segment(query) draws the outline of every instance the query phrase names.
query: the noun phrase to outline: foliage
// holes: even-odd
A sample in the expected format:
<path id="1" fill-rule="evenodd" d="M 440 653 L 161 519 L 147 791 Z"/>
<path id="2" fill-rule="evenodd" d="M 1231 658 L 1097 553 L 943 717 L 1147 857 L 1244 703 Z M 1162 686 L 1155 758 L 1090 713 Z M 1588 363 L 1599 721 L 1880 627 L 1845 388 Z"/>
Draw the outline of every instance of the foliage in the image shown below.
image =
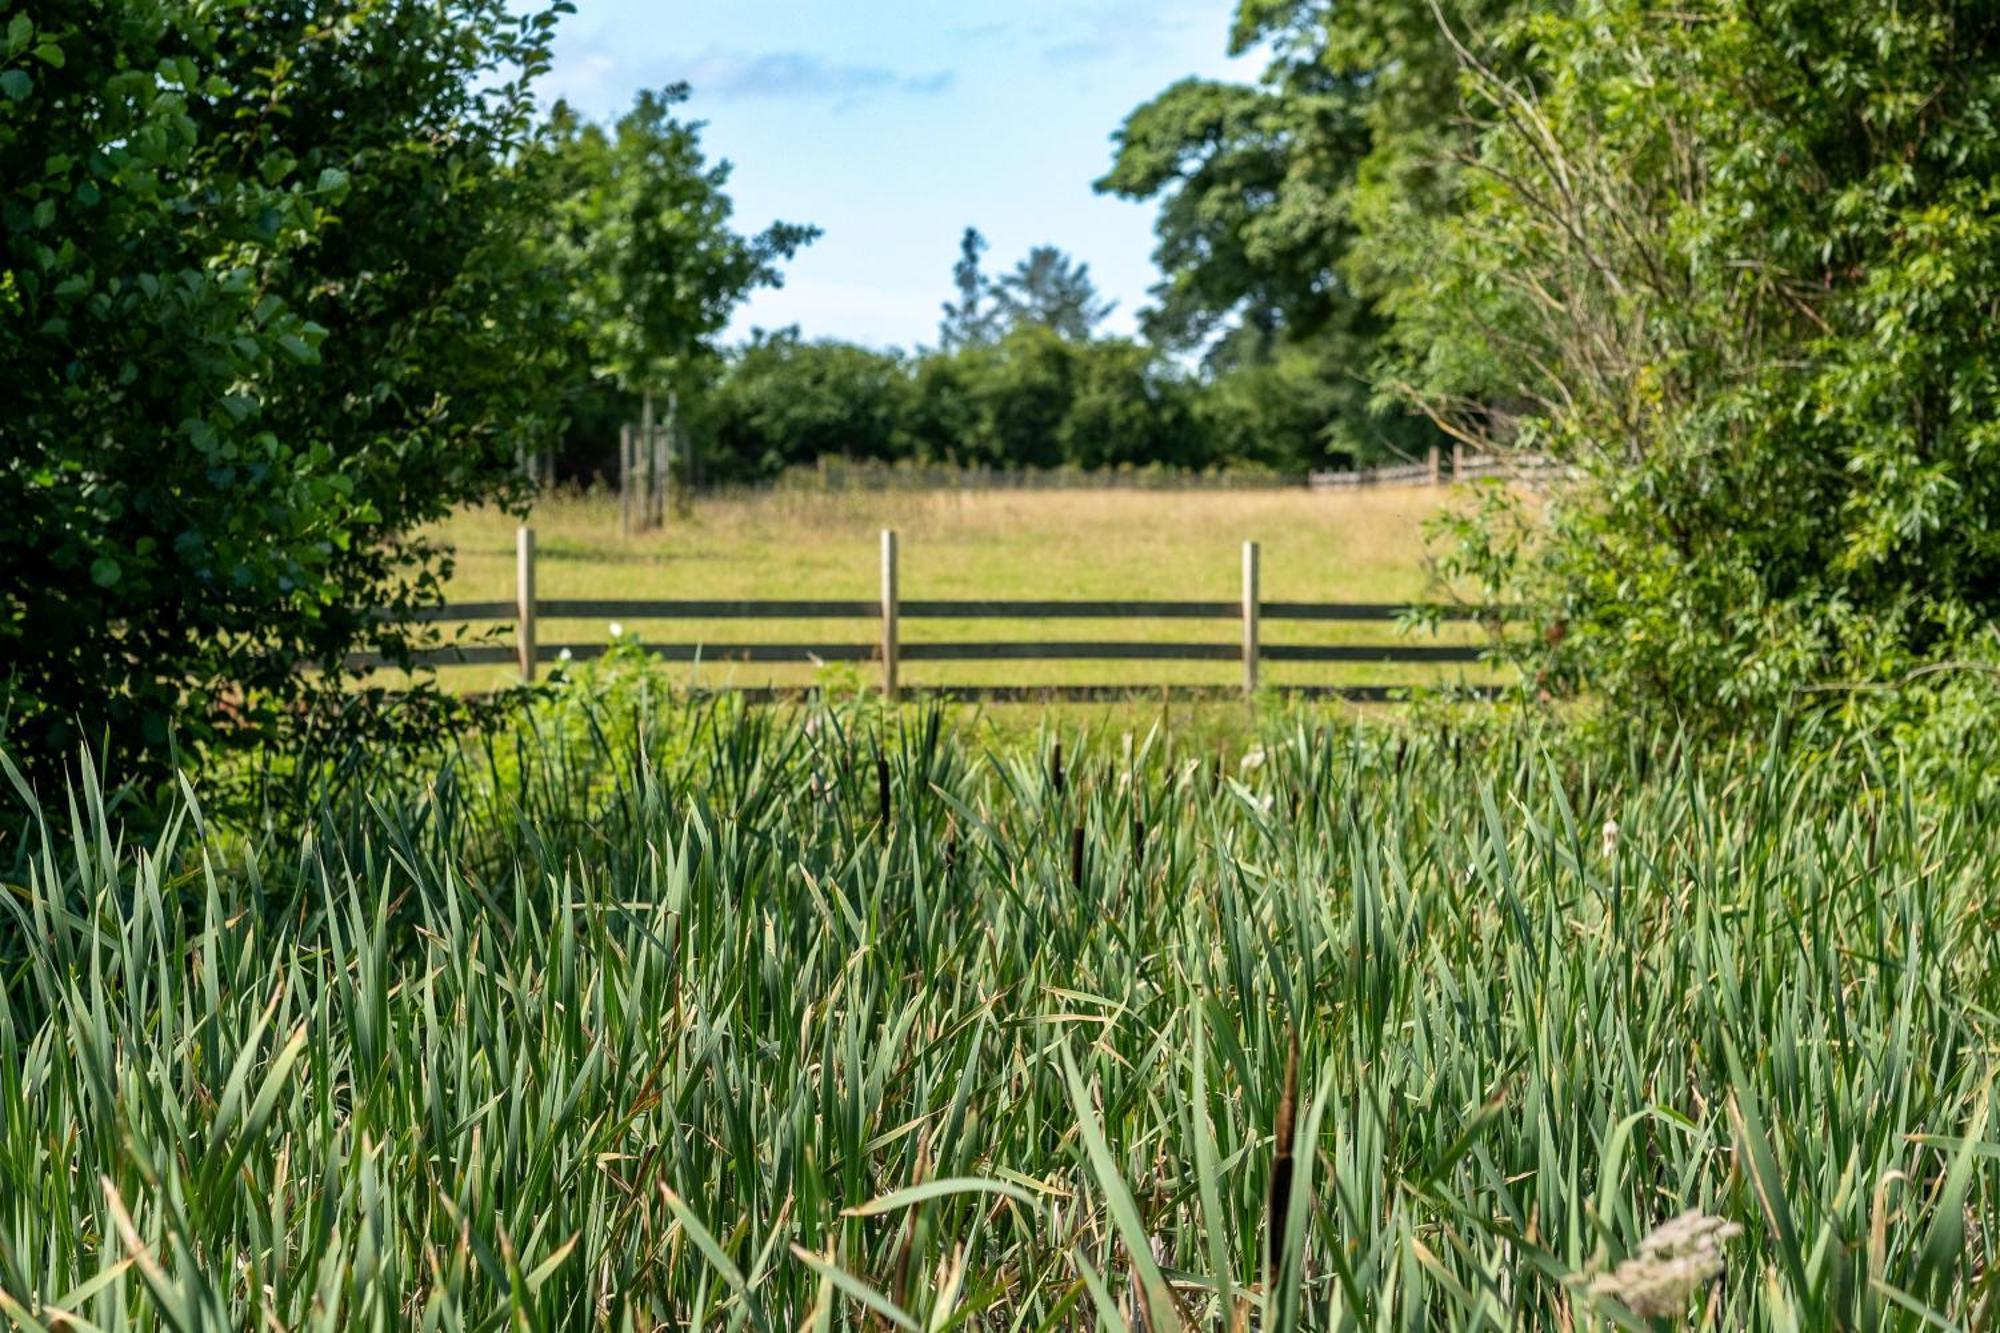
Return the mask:
<path id="1" fill-rule="evenodd" d="M 1194 386 L 1144 347 L 1124 340 L 1078 341 L 1035 323 L 1026 323 L 995 340 L 912 359 L 837 342 L 806 342 L 793 333 L 762 337 L 732 355 L 729 368 L 702 406 L 701 431 L 717 451 L 711 472 L 738 477 L 767 477 L 825 456 L 886 460 L 947 460 L 1004 467 L 1103 467 L 1151 462 L 1172 466 L 1202 466 L 1213 459 L 1196 414 Z"/>
<path id="2" fill-rule="evenodd" d="M 1437 438 L 1434 430 L 1413 428 L 1410 417 L 1372 412 L 1367 404 L 1372 391 L 1365 375 L 1340 355 L 1338 343 L 1321 340 L 1305 343 L 1281 343 L 1267 354 L 1210 374 L 1200 387 L 1199 409 L 1213 455 L 1258 464 L 1295 476 L 1318 468 L 1363 466 L 1388 461 L 1419 461 Z"/>
<path id="3" fill-rule="evenodd" d="M 1160 199 L 1155 258 L 1165 277 L 1156 294 L 1159 304 L 1143 316 L 1149 335 L 1171 348 L 1197 348 L 1237 323 L 1258 335 L 1308 337 L 1326 325 L 1346 299 L 1335 268 L 1350 239 L 1337 194 L 1366 144 L 1348 96 L 1277 91 L 1189 78 L 1133 112 L 1117 135 L 1117 159 L 1097 188 L 1131 199 Z"/>
<path id="4" fill-rule="evenodd" d="M 1400 0 L 1334 5 L 1325 0 L 1240 0 L 1231 53 L 1267 46 L 1271 60 L 1256 86 L 1187 78 L 1131 113 L 1118 134 L 1115 163 L 1096 188 L 1133 200 L 1158 200 L 1156 261 L 1165 275 L 1143 320 L 1148 336 L 1176 351 L 1200 350 L 1211 375 L 1239 377 L 1217 402 L 1236 411 L 1225 430 L 1260 437 L 1259 454 L 1315 465 L 1421 458 L 1442 436 L 1374 384 L 1386 324 L 1377 305 L 1383 283 L 1362 258 L 1369 244 L 1362 225 L 1388 209 L 1385 194 L 1405 208 L 1438 192 L 1436 183 L 1404 165 L 1448 123 L 1433 86 L 1451 91 L 1452 59 L 1424 4 Z"/>
<path id="5" fill-rule="evenodd" d="M 1669 11 L 1609 0 L 1565 17 L 1539 16 L 1499 40 L 1536 53 L 1532 79 L 1510 81 L 1468 49 L 1467 97 L 1486 125 L 1468 165 L 1463 208 L 1415 239 L 1431 258 L 1394 303 L 1408 378 L 1454 430 L 1558 455 L 1579 477 L 1534 516 L 1500 511 L 1462 527 L 1461 566 L 1522 605 L 1536 632 L 1517 639 L 1519 654 L 1547 690 L 1598 690 L 1637 717 L 1665 711 L 1718 726 L 1807 692 L 1845 709 L 1877 712 L 1881 701 L 1847 694 L 1960 667 L 1993 707 L 1991 626 L 2000 610 L 1999 356 L 1991 294 L 2000 288 L 2000 14 L 1952 3 L 1703 5 Z"/>
<path id="6" fill-rule="evenodd" d="M 1012 272 L 1002 276 L 993 288 L 997 311 L 1010 328 L 1033 326 L 1044 328 L 1068 339 L 1088 340 L 1117 303 L 1099 299 L 1087 263 L 1078 263 L 1052 244 L 1033 247 Z"/>
<path id="7" fill-rule="evenodd" d="M 699 435 L 711 447 L 711 474 L 746 479 L 775 476 L 789 466 L 812 463 L 822 456 L 889 460 L 908 454 L 913 392 L 908 365 L 900 355 L 835 341 L 805 341 L 793 329 L 759 336 L 729 354 L 726 370 L 700 405 Z"/>
<path id="8" fill-rule="evenodd" d="M 584 480 L 616 472 L 615 442 L 621 427 L 645 416 L 655 395 L 670 393 L 694 402 L 722 370 L 717 341 L 736 308 L 757 288 L 782 285 L 782 264 L 819 235 L 815 227 L 775 222 L 753 236 L 733 230 L 728 162 L 709 163 L 700 143 L 701 122 L 681 120 L 677 110 L 691 95 L 685 83 L 639 93 L 632 108 L 607 127 L 589 122 L 564 102 L 555 103 L 533 146 L 528 165 L 548 205 L 528 241 L 563 282 L 567 299 L 545 335 L 561 348 L 565 377 L 560 391 L 567 426 L 555 464 L 559 475 Z"/>
<path id="9" fill-rule="evenodd" d="M 934 714 L 874 733 L 845 711 L 776 712 L 626 695 L 595 717 L 575 694 L 513 744 L 502 776 L 480 758 L 328 808 L 306 841 L 242 850 L 191 807 L 149 843 L 124 840 L 90 784 L 50 810 L 0 907 L 12 920 L 0 1007 L 0 1311 L 23 1327 L 799 1327 L 880 1317 L 894 1327 L 1133 1325 L 1157 1328 L 1647 1328 L 1641 1312 L 1733 1329 L 1982 1327 L 1990 1321 L 2000 1233 L 2000 1134 L 1991 1103 L 2000 975 L 1988 893 L 2000 856 L 1979 764 L 1925 782 L 1890 755 L 1800 765 L 1781 746 L 1651 746 L 1574 761 L 1504 731 L 1488 740 L 1282 722 L 1225 767 L 1164 737 L 976 753 Z M 1690 1283 L 1634 1276 L 1667 1243 L 1659 1224 L 1694 1208 L 1709 1242 Z"/>
<path id="10" fill-rule="evenodd" d="M 779 264 L 819 234 L 815 227 L 775 222 L 755 236 L 739 235 L 729 225 L 733 209 L 725 189 L 731 168 L 727 162 L 708 164 L 700 146 L 700 122 L 682 122 L 674 111 L 690 97 L 687 84 L 673 84 L 657 92 L 645 90 L 609 130 L 584 120 L 566 104 L 558 101 L 536 146 L 536 166 L 552 206 L 545 239 L 565 279 L 575 335 L 589 352 L 588 368 L 629 390 L 657 392 L 698 383 L 733 310 L 753 289 L 783 284 Z"/>
<path id="11" fill-rule="evenodd" d="M 1001 330 L 1001 312 L 991 297 L 990 282 L 980 270 L 980 257 L 990 246 L 976 228 L 968 226 L 961 237 L 960 255 L 953 268 L 953 279 L 958 301 L 944 303 L 939 333 L 939 346 L 947 351 L 990 342 Z"/>
<path id="12" fill-rule="evenodd" d="M 409 610 L 436 598 L 450 562 L 418 529 L 463 504 L 517 500 L 520 452 L 546 434 L 548 360 L 537 336 L 555 295 L 515 240 L 531 209 L 518 162 L 532 127 L 528 81 L 546 67 L 552 12 L 517 17 L 501 0 L 341 3 L 311 7 L 43 0 L 0 12 L 0 356 L 8 383 L 0 402 L 0 718 L 10 750 L 33 769 L 51 771 L 86 738 L 134 779 L 160 775 L 171 744 L 258 743 L 304 731 L 415 724 L 431 714 L 421 693 L 394 704 L 302 667 L 369 645 L 400 658 L 416 631 L 369 609 Z"/>

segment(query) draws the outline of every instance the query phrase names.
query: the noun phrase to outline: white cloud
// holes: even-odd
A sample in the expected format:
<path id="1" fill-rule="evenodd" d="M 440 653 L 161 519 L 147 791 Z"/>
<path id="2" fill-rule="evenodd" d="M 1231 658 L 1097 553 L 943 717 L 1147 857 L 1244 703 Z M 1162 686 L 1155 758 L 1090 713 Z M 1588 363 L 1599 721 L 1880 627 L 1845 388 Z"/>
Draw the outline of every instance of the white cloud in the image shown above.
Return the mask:
<path id="1" fill-rule="evenodd" d="M 805 51 L 777 51 L 753 54 L 712 49 L 688 62 L 677 75 L 691 83 L 697 96 L 719 99 L 767 98 L 809 100 L 824 99 L 847 105 L 877 93 L 929 95 L 948 90 L 955 76 L 948 68 L 915 75 L 883 66 L 840 63 Z"/>

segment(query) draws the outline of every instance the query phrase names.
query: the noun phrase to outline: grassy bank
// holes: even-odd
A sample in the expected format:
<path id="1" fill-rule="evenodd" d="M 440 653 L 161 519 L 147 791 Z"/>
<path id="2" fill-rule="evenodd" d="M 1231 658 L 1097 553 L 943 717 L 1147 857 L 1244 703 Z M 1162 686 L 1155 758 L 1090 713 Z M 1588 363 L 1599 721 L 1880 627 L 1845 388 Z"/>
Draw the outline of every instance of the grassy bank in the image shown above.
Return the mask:
<path id="1" fill-rule="evenodd" d="M 1528 745 L 1289 722 L 1226 768 L 1169 740 L 1110 736 L 982 753 L 927 718 L 875 735 L 866 714 L 733 712 L 663 702 L 604 714 L 544 712 L 537 731 L 429 782 L 382 781 L 303 840 L 251 851 L 186 811 L 173 838 L 136 847 L 82 794 L 73 827 L 59 800 L 8 888 L 0 1064 L 0 1309 L 26 1327 L 263 1327 L 588 1328 L 857 1326 L 869 1312 L 892 1327 L 1635 1328 L 1650 1309 L 1727 1330 L 1976 1325 L 1988 1309 L 2000 1231 L 2000 1130 L 1990 1112 L 2000 961 L 1990 898 L 2000 847 L 1975 782 L 1914 784 L 1897 765 L 1799 766 L 1757 746 L 1694 758 L 1667 750 L 1571 761 Z M 1645 1251 L 1644 1237 L 1690 1209 L 1711 1220 L 1673 1256 Z"/>
<path id="2" fill-rule="evenodd" d="M 547 598 L 872 598 L 878 594 L 878 532 L 893 527 L 901 535 L 903 596 L 910 598 L 1066 598 L 1228 600 L 1240 595 L 1240 543 L 1261 542 L 1264 596 L 1270 600 L 1403 602 L 1437 595 L 1425 565 L 1422 525 L 1447 499 L 1438 488 L 1402 487 L 1328 494 L 1303 491 L 767 493 L 711 501 L 659 532 L 623 537 L 615 499 L 552 497 L 536 510 L 539 594 Z M 909 663 L 904 672 L 909 684 L 1232 684 L 1239 676 L 1229 662 Z M 1236 627 L 1223 621 L 906 621 L 905 641 L 996 639 L 1131 639 L 1230 642 Z M 460 553 L 451 595 L 461 601 L 512 598 L 515 578 L 514 525 L 504 514 L 472 513 L 455 520 L 442 533 Z M 874 630 L 868 621 L 632 622 L 623 627 L 654 641 L 869 642 Z M 1272 663 L 1265 674 L 1272 685 L 1487 679 L 1477 668 Z M 1273 622 L 1267 640 L 1308 644 L 1393 641 L 1393 626 Z M 811 667 L 710 663 L 698 675 L 710 683 L 803 685 L 816 677 Z M 602 642 L 607 623 L 550 620 L 541 629 L 547 642 Z M 489 687 L 508 679 L 506 670 L 461 669 L 447 676 L 462 687 Z M 1472 630 L 1453 627 L 1413 642 L 1470 643 Z"/>

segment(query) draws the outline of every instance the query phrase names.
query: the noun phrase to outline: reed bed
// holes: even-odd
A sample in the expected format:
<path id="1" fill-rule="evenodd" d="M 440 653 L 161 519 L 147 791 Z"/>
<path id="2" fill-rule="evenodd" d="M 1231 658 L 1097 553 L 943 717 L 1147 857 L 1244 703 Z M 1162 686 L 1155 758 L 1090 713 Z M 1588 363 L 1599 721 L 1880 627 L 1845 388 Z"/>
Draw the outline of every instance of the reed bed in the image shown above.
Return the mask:
<path id="1" fill-rule="evenodd" d="M 1247 755 L 1193 754 L 1167 737 L 1058 737 L 984 753 L 941 718 L 667 703 L 639 714 L 544 723 L 417 779 L 385 775 L 283 839 L 212 824 L 193 784 L 165 827 L 125 836 L 94 780 L 42 800 L 0 896 L 0 1316 L 26 1329 L 650 1328 L 1795 1329 L 1975 1326 L 1993 1313 L 2000 1146 L 1991 1103 L 2000 976 L 1993 893 L 2000 843 L 1980 775 L 1920 781 L 1889 757 L 1806 762 L 1778 743 L 1694 756 L 1666 743 L 1586 760 L 1529 741 L 1279 719 Z"/>

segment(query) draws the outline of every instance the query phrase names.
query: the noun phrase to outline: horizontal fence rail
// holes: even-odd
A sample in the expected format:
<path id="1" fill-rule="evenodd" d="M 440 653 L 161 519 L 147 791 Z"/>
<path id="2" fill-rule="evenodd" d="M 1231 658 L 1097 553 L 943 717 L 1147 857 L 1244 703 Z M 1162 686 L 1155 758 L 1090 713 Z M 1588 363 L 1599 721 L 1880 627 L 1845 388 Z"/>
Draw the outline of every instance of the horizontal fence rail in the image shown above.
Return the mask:
<path id="1" fill-rule="evenodd" d="M 1487 477 L 1533 485 L 1566 476 L 1569 470 L 1539 455 L 1468 452 L 1461 444 L 1447 451 L 1433 446 L 1425 458 L 1371 467 L 1288 472 L 1241 469 L 1208 472 L 1152 466 L 1102 469 L 1056 468 L 1008 468 L 821 458 L 816 466 L 788 468 L 775 482 L 776 489 L 788 492 L 866 492 L 1130 490 L 1147 491 L 1239 491 L 1308 486 L 1315 489 L 1444 483 Z M 721 486 L 706 489 L 712 495 L 762 491 L 764 487 Z"/>
<path id="2" fill-rule="evenodd" d="M 1394 485 L 1429 484 L 1486 479 L 1533 485 L 1543 484 L 1573 476 L 1570 468 L 1554 460 L 1537 455 L 1507 454 L 1468 454 L 1459 446 L 1454 446 L 1447 462 L 1439 447 L 1432 446 L 1425 461 L 1348 470 L 1319 470 L 1308 473 L 1307 484 L 1315 490 Z"/>
<path id="3" fill-rule="evenodd" d="M 642 645 L 649 655 L 671 662 L 774 664 L 875 663 L 882 665 L 884 694 L 896 696 L 900 662 L 1195 661 L 1243 663 L 1242 694 L 1256 692 L 1259 663 L 1431 664 L 1479 662 L 1485 650 L 1471 645 L 1393 643 L 1297 644 L 1263 642 L 1262 621 L 1390 623 L 1426 609 L 1442 620 L 1465 622 L 1480 618 L 1464 608 L 1372 603 L 1265 600 L 1259 594 L 1258 544 L 1244 543 L 1243 596 L 1237 600 L 1031 599 L 902 599 L 898 585 L 896 534 L 882 533 L 882 593 L 879 599 L 566 599 L 535 596 L 533 531 L 523 528 L 518 539 L 518 597 L 513 601 L 459 602 L 415 611 L 404 618 L 423 623 L 515 622 L 515 644 L 451 644 L 411 654 L 415 667 L 513 664 L 531 681 L 539 664 L 600 658 L 612 649 L 608 643 L 542 643 L 536 635 L 539 620 L 865 620 L 879 624 L 876 642 L 759 642 L 667 641 Z M 1237 622 L 1241 628 L 1240 641 L 1050 640 L 905 641 L 899 631 L 901 620 L 1204 620 Z M 938 686 L 930 692 L 962 697 L 1067 699 L 1102 698 L 1148 692 L 1158 686 Z M 1405 685 L 1289 686 L 1295 694 L 1370 699 L 1394 697 Z M 349 657 L 348 668 L 364 670 L 395 664 L 381 654 L 365 653 Z M 1169 689 L 1192 698 L 1213 695 L 1220 686 L 1182 686 Z M 769 697 L 767 687 L 741 687 L 752 697 Z"/>

